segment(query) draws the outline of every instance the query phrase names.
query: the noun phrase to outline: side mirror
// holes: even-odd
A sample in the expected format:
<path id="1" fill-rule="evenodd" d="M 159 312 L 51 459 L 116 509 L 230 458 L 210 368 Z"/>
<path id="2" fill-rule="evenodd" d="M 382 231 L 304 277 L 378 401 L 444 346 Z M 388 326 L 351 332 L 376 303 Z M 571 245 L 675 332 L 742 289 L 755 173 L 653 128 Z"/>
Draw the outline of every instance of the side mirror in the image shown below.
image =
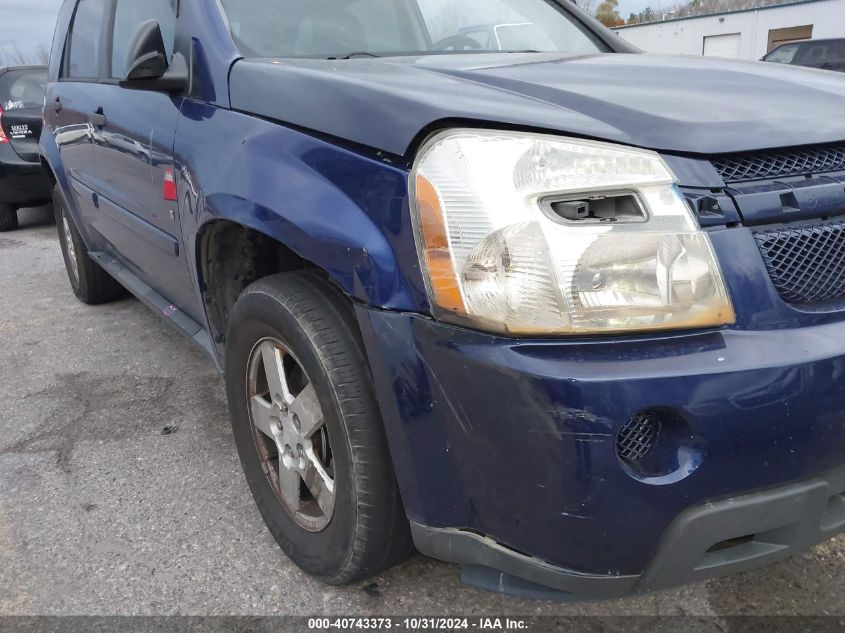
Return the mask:
<path id="1" fill-rule="evenodd" d="M 121 87 L 138 90 L 169 92 L 186 92 L 190 86 L 190 71 L 188 61 L 178 52 L 173 57 L 172 61 L 168 66 L 167 52 L 159 23 L 155 20 L 150 20 L 141 25 L 132 42 L 129 52 L 126 78 L 119 83 Z"/>
<path id="2" fill-rule="evenodd" d="M 168 67 L 167 54 L 160 26 L 157 21 L 151 20 L 144 23 L 137 32 L 129 49 L 127 81 L 133 81 L 145 79 L 157 79 L 164 75 Z"/>

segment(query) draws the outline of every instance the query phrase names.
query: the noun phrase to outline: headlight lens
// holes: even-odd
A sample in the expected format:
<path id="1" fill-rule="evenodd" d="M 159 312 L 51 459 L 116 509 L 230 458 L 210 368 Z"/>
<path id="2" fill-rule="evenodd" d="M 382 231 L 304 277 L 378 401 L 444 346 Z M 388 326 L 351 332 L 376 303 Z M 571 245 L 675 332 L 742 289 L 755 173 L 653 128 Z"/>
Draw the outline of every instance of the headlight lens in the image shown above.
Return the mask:
<path id="1" fill-rule="evenodd" d="M 708 235 L 701 231 L 689 207 L 678 192 L 673 174 L 657 153 L 620 146 L 551 136 L 477 130 L 454 130 L 435 136 L 422 148 L 411 176 L 416 237 L 430 296 L 437 317 L 491 331 L 526 335 L 603 333 L 713 326 L 734 323 L 735 317 Z"/>

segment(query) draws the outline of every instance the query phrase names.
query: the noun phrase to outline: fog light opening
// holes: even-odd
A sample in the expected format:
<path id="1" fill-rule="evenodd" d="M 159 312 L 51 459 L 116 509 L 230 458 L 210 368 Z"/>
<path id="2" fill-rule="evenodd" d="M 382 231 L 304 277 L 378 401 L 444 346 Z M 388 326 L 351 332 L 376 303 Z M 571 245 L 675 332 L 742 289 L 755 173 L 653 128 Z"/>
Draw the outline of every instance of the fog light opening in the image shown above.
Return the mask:
<path id="1" fill-rule="evenodd" d="M 706 553 L 712 553 L 730 549 L 734 547 L 747 544 L 753 542 L 757 535 L 755 534 L 748 535 L 737 537 L 718 542 L 709 548 Z"/>
<path id="2" fill-rule="evenodd" d="M 659 416 L 652 412 L 638 414 L 629 420 L 620 431 L 617 438 L 617 452 L 621 460 L 628 464 L 633 464 L 642 460 L 652 451 L 660 435 L 661 423 Z"/>
<path id="3" fill-rule="evenodd" d="M 704 455 L 703 442 L 693 431 L 679 411 L 669 408 L 652 408 L 635 413 L 619 430 L 616 441 L 616 453 L 621 463 L 630 476 L 647 484 L 662 485 L 677 482 L 693 473 L 700 465 Z"/>

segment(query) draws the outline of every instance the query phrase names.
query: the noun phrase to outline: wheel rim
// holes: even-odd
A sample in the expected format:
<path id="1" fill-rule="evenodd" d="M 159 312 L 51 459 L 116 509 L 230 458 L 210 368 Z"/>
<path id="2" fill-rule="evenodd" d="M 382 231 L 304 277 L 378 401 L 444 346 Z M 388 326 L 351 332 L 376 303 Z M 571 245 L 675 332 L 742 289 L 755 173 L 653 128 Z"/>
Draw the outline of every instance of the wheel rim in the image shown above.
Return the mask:
<path id="1" fill-rule="evenodd" d="M 78 263 L 75 246 L 72 236 L 70 225 L 68 221 L 66 213 L 62 213 L 63 237 L 69 262 L 70 271 L 73 277 L 74 281 L 78 283 L 79 277 Z"/>
<path id="2" fill-rule="evenodd" d="M 269 338 L 261 340 L 253 349 L 250 356 L 247 384 L 250 420 L 257 450 L 264 471 L 281 505 L 299 526 L 311 532 L 319 532 L 327 527 L 334 513 L 336 494 L 334 475 L 334 461 L 325 418 L 312 383 L 293 354 L 278 340 Z"/>

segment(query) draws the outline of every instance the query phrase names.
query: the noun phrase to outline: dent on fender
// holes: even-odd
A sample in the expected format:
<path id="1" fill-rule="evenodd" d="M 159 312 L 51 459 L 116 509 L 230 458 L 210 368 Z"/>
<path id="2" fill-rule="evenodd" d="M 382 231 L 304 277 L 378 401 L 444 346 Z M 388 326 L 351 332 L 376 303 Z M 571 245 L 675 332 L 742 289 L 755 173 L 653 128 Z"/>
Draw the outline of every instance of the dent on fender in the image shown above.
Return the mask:
<path id="1" fill-rule="evenodd" d="M 409 252 L 406 245 L 413 242 L 408 205 L 407 172 L 284 127 L 227 110 L 185 104 L 177 142 L 177 159 L 181 164 L 180 173 L 188 173 L 192 187 L 204 201 L 198 223 L 199 227 L 215 220 L 228 220 L 263 233 L 283 244 L 304 259 L 325 270 L 346 293 L 370 305 L 398 310 L 427 311 L 427 300 L 415 252 Z M 219 147 L 235 148 L 232 156 L 221 166 Z M 208 135 L 209 120 L 218 134 Z"/>

